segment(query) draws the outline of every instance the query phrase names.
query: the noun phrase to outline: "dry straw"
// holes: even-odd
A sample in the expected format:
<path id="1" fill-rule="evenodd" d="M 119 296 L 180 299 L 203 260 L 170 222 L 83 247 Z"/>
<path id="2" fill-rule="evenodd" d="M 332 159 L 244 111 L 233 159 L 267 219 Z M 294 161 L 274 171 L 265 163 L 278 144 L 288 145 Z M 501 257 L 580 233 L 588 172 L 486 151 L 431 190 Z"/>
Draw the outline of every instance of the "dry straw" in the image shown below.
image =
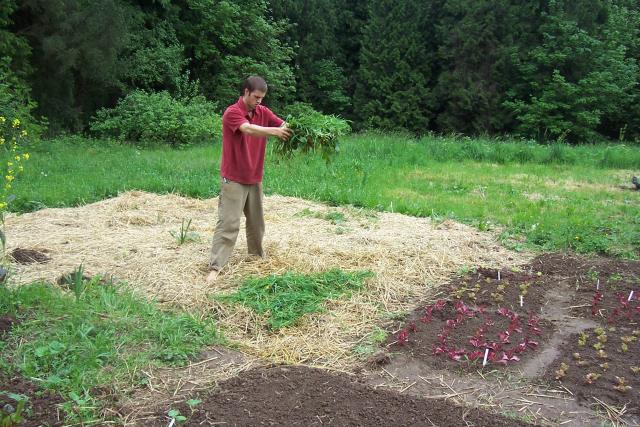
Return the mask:
<path id="1" fill-rule="evenodd" d="M 8 218 L 6 225 L 10 251 L 18 247 L 43 251 L 52 258 L 45 264 L 13 265 L 15 282 L 28 283 L 38 279 L 53 280 L 83 264 L 87 273 L 107 275 L 126 281 L 141 295 L 168 305 L 180 306 L 195 313 L 215 315 L 228 338 L 236 342 L 248 354 L 276 362 L 301 363 L 339 370 L 350 370 L 359 363 L 352 348 L 384 320 L 387 313 L 413 309 L 420 301 L 435 295 L 451 276 L 464 267 L 482 266 L 507 268 L 527 262 L 531 255 L 507 251 L 497 243 L 494 236 L 451 221 L 436 223 L 428 218 L 418 218 L 392 213 L 377 213 L 349 207 L 332 207 L 291 197 L 273 196 L 265 198 L 265 215 L 267 231 L 265 239 L 266 259 L 252 259 L 246 255 L 246 242 L 242 230 L 234 254 L 215 286 L 209 288 L 205 283 L 210 241 L 217 216 L 217 199 L 199 200 L 172 195 L 159 195 L 134 191 L 115 198 L 76 208 L 50 209 Z M 364 289 L 350 297 L 327 302 L 325 312 L 307 316 L 296 326 L 273 332 L 266 329 L 264 319 L 244 307 L 219 304 L 211 297 L 216 294 L 233 292 L 245 277 L 284 273 L 289 270 L 304 273 L 318 272 L 337 267 L 346 270 L 372 270 L 376 276 L 367 281 Z M 181 244 L 169 233 L 179 231 L 183 219 L 192 219 L 190 230 L 202 236 L 198 241 Z M 322 217 L 330 212 L 340 212 L 347 220 L 336 225 Z"/>

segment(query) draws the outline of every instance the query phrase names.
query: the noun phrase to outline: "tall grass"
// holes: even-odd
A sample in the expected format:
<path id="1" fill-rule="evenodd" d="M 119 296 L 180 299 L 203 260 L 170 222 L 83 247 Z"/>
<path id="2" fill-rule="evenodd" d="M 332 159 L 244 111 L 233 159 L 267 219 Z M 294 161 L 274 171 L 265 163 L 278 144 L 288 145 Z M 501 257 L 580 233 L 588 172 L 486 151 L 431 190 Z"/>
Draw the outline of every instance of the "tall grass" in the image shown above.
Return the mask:
<path id="1" fill-rule="evenodd" d="M 364 134 L 344 138 L 340 153 L 328 165 L 319 155 L 309 154 L 282 159 L 269 150 L 264 183 L 265 192 L 302 197 L 336 205 L 345 204 L 439 219 L 452 218 L 481 228 L 499 231 L 505 243 L 516 248 L 526 246 L 545 250 L 570 249 L 586 253 L 597 253 L 630 258 L 640 258 L 640 193 L 630 190 L 630 181 L 633 170 L 640 173 L 640 148 L 621 145 L 570 146 L 557 144 L 544 146 L 522 141 L 458 138 L 425 137 L 417 140 L 402 135 L 384 134 Z M 75 138 L 47 142 L 35 151 L 22 179 L 17 183 L 14 210 L 27 211 L 44 207 L 70 206 L 95 201 L 132 188 L 161 193 L 174 192 L 194 197 L 212 197 L 219 193 L 220 145 L 191 146 L 179 151 L 165 148 L 139 150 L 133 147 Z"/>

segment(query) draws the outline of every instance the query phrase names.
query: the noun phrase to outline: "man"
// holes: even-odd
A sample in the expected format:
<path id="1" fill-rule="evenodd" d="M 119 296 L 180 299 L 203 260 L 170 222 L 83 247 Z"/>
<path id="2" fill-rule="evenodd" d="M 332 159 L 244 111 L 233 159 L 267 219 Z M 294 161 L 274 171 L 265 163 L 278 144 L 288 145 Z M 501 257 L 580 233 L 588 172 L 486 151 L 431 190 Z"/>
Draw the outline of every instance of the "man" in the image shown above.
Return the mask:
<path id="1" fill-rule="evenodd" d="M 261 104 L 267 92 L 267 85 L 264 79 L 258 76 L 250 76 L 244 82 L 242 95 L 235 104 L 228 107 L 223 115 L 222 122 L 223 134 L 221 172 L 222 181 L 219 202 L 219 217 L 214 233 L 209 266 L 211 270 L 207 278 L 208 283 L 214 283 L 221 269 L 228 261 L 236 242 L 242 213 L 246 218 L 246 234 L 249 254 L 264 256 L 262 245 L 264 230 L 262 178 L 264 169 L 264 160 L 267 137 L 272 136 L 284 139 L 290 138 L 291 130 L 286 127 L 286 123 L 269 109 Z"/>

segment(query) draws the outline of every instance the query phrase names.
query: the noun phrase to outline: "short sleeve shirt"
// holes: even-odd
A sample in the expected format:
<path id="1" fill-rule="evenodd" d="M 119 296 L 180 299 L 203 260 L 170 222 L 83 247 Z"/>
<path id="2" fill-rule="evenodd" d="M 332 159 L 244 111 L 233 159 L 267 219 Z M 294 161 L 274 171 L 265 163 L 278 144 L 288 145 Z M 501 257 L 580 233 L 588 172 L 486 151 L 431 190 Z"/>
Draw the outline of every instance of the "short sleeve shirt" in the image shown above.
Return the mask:
<path id="1" fill-rule="evenodd" d="M 227 108 L 223 115 L 222 122 L 223 139 L 221 169 L 221 176 L 230 180 L 243 184 L 255 184 L 262 181 L 264 170 L 264 161 L 267 138 L 248 135 L 240 131 L 240 127 L 244 122 L 265 127 L 279 127 L 285 122 L 277 116 L 266 106 L 257 105 L 251 117 L 241 96 L 238 101 Z"/>

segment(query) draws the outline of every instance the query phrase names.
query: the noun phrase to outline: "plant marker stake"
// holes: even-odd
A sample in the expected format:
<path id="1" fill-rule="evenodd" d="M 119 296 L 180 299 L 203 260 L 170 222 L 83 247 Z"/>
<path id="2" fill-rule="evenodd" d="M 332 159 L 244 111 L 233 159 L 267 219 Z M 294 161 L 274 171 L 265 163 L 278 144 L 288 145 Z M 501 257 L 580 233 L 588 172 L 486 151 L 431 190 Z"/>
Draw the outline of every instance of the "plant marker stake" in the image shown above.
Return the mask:
<path id="1" fill-rule="evenodd" d="M 173 427 L 173 426 L 175 422 L 175 418 L 172 418 L 168 426 L 169 427 Z"/>
<path id="2" fill-rule="evenodd" d="M 489 348 L 486 348 L 485 351 L 483 362 L 483 367 L 486 366 L 487 362 L 488 355 L 489 351 Z"/>
<path id="3" fill-rule="evenodd" d="M 597 279 L 596 289 L 599 290 L 599 279 Z"/>
<path id="4" fill-rule="evenodd" d="M 634 291 L 632 290 L 629 295 L 628 300 L 628 301 L 632 301 L 631 300 L 633 297 Z"/>
<path id="5" fill-rule="evenodd" d="M 497 280 L 500 281 L 501 279 L 500 271 L 498 271 L 497 274 Z"/>
<path id="6" fill-rule="evenodd" d="M 523 304 L 523 297 L 524 296 L 520 295 L 520 305 L 522 308 Z"/>

